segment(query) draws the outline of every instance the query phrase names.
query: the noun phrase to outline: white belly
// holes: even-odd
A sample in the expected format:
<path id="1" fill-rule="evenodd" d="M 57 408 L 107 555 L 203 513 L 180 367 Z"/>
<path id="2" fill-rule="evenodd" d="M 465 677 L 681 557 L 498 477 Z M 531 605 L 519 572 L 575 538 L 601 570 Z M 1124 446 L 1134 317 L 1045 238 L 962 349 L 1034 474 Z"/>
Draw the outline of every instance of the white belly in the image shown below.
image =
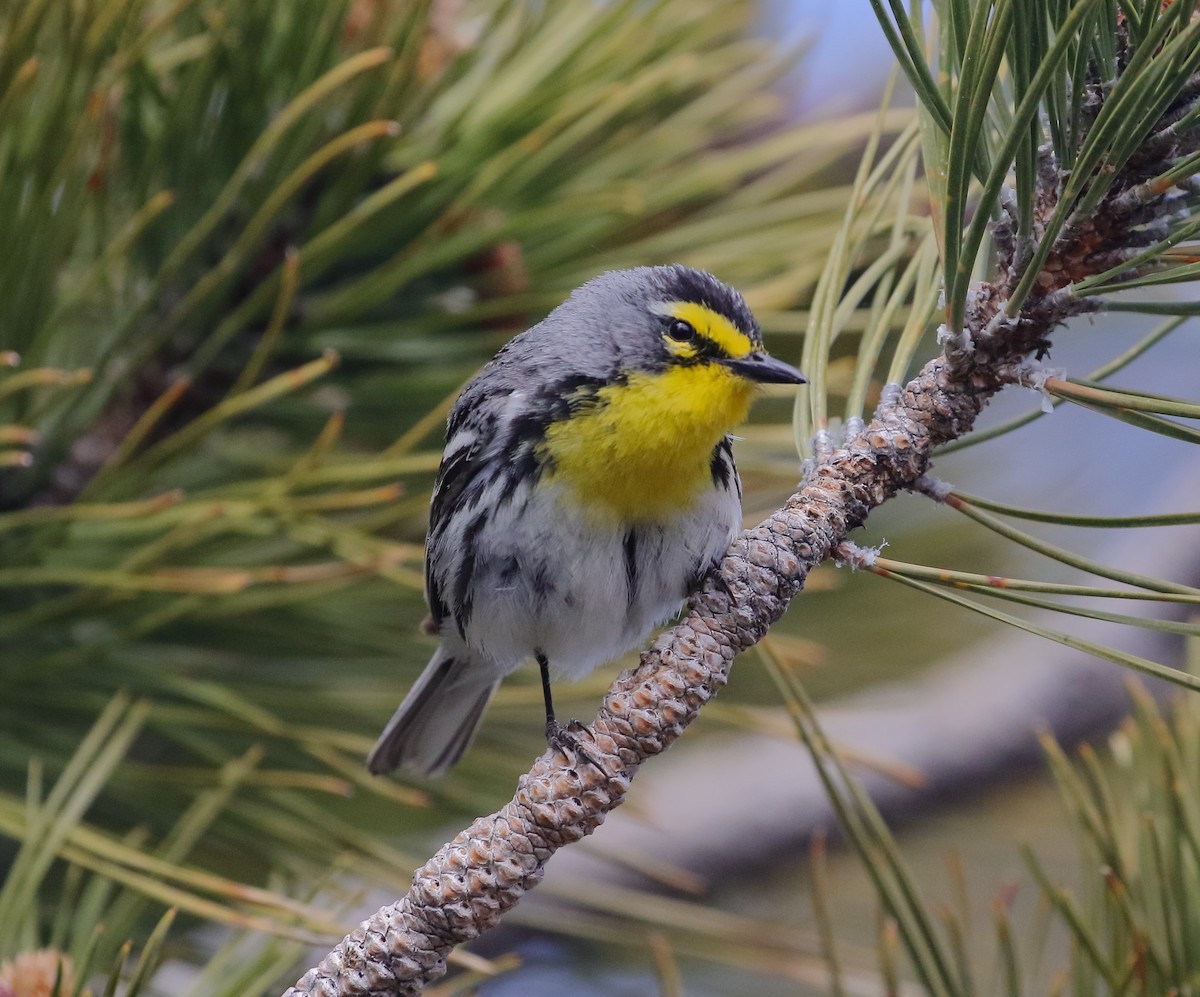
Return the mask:
<path id="1" fill-rule="evenodd" d="M 678 612 L 691 584 L 725 549 L 741 524 L 738 497 L 725 489 L 708 490 L 678 523 L 671 525 L 641 525 L 625 531 L 599 528 L 581 511 L 563 508 L 557 488 L 543 485 L 503 506 L 480 532 L 473 575 L 472 610 L 465 629 L 466 644 L 479 656 L 489 659 L 502 675 L 536 653 L 544 653 L 556 673 L 575 678 L 643 643 L 652 629 Z M 448 643 L 454 643 L 458 635 L 445 634 Z"/>

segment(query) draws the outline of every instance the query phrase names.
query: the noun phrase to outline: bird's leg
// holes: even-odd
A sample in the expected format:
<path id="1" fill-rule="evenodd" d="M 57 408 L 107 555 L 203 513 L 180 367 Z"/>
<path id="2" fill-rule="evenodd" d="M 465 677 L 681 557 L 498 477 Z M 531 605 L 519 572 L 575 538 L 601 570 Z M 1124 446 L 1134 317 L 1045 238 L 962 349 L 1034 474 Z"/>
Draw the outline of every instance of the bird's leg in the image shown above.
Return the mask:
<path id="1" fill-rule="evenodd" d="M 545 736 L 549 745 L 562 751 L 565 755 L 583 759 L 608 778 L 609 773 L 579 742 L 571 728 L 582 728 L 582 724 L 574 720 L 564 726 L 556 720 L 552 699 L 549 674 L 549 662 L 544 654 L 537 652 L 536 657 L 540 669 L 546 714 Z"/>

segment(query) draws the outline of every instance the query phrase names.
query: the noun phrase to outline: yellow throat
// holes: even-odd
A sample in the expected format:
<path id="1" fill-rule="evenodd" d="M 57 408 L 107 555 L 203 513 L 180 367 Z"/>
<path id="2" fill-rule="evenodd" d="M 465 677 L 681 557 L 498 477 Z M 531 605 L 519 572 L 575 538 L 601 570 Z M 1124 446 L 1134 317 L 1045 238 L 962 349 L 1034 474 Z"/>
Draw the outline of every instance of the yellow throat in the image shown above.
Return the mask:
<path id="1" fill-rule="evenodd" d="M 608 385 L 597 392 L 595 404 L 548 428 L 541 448 L 550 461 L 548 480 L 565 486 L 601 520 L 631 522 L 668 522 L 687 512 L 699 495 L 711 485 L 711 455 L 720 438 L 746 419 L 755 393 L 753 384 L 717 363 L 671 367 L 660 373 L 634 373 L 625 384 Z"/>

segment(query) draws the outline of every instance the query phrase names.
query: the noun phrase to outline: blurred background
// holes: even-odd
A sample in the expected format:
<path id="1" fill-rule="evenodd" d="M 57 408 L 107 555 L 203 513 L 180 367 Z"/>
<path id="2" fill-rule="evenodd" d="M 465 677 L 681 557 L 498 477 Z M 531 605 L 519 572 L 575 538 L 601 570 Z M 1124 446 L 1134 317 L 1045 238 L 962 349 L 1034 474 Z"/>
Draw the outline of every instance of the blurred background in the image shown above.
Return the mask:
<path id="1" fill-rule="evenodd" d="M 70 956 L 72 987 L 108 974 L 131 937 L 125 985 L 167 995 L 277 993 L 365 914 L 406 891 L 412 870 L 474 816 L 500 807 L 543 744 L 536 673 L 507 680 L 464 763 L 437 783 L 370 778 L 362 758 L 435 645 L 420 633 L 423 526 L 446 414 L 459 386 L 508 339 L 603 269 L 678 261 L 709 270 L 745 291 L 774 354 L 799 364 L 817 287 L 854 199 L 859 156 L 898 146 L 914 115 L 901 87 L 880 110 L 893 59 L 868 3 L 471 0 L 0 0 L 0 212 L 9 245 L 0 256 L 0 870 L 0 995 L 23 955 L 45 947 Z M 1043 991 L 1079 944 L 1054 918 L 1036 870 L 1084 894 L 1102 892 L 1066 755 L 1048 772 L 1039 732 L 1102 746 L 1130 707 L 1122 669 L 867 574 L 826 567 L 675 749 L 640 776 L 627 803 L 592 839 L 555 857 L 544 885 L 457 965 L 445 993 L 522 994 L 882 993 L 906 978 L 870 867 L 842 843 L 824 790 L 764 660 L 793 672 L 816 702 L 839 755 L 894 824 L 911 876 L 971 964 L 998 960 L 993 919 L 1026 941 L 1033 992 Z M 935 472 L 965 492 L 1063 512 L 1145 516 L 1194 506 L 1200 469 L 1186 444 L 1063 406 L 1042 418 L 1042 397 L 1012 390 L 985 414 L 984 429 L 1038 414 L 1023 428 L 939 458 Z M 991 575 L 1070 581 L 1081 575 L 922 497 L 891 501 L 856 539 L 899 559 Z M 737 446 L 751 524 L 784 501 L 800 475 L 792 394 L 764 396 Z M 1127 570 L 1196 583 L 1195 526 L 1165 531 L 1037 526 L 1037 536 Z M 1123 316 L 1061 331 L 1051 362 L 1084 375 L 1147 334 L 1154 322 Z M 1195 391 L 1194 329 L 1185 326 L 1122 371 L 1129 386 L 1171 395 Z M 1185 634 L 1079 618 L 1071 632 L 1170 664 L 1185 662 Z M 833 409 L 854 393 L 856 336 L 880 317 L 869 302 L 849 307 L 825 377 Z M 587 719 L 623 661 L 556 691 L 561 714 Z M 1136 781 L 1144 728 L 1118 727 L 1112 778 Z M 915 231 L 930 206 L 917 178 L 893 197 Z M 937 349 L 918 315 L 916 366 Z M 1152 697 L 1138 707 L 1146 731 L 1162 722 Z"/>

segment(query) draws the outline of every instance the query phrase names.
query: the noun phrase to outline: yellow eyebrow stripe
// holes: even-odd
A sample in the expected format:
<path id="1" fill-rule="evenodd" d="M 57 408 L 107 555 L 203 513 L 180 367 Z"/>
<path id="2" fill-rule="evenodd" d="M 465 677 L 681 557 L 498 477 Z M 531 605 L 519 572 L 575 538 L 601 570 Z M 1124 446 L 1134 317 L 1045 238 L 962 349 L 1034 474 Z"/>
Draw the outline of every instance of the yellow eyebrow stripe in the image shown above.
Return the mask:
<path id="1" fill-rule="evenodd" d="M 669 313 L 676 318 L 689 322 L 701 336 L 713 342 L 730 358 L 741 358 L 752 352 L 754 345 L 748 336 L 737 328 L 728 318 L 702 304 L 691 302 L 669 302 L 666 306 Z"/>

